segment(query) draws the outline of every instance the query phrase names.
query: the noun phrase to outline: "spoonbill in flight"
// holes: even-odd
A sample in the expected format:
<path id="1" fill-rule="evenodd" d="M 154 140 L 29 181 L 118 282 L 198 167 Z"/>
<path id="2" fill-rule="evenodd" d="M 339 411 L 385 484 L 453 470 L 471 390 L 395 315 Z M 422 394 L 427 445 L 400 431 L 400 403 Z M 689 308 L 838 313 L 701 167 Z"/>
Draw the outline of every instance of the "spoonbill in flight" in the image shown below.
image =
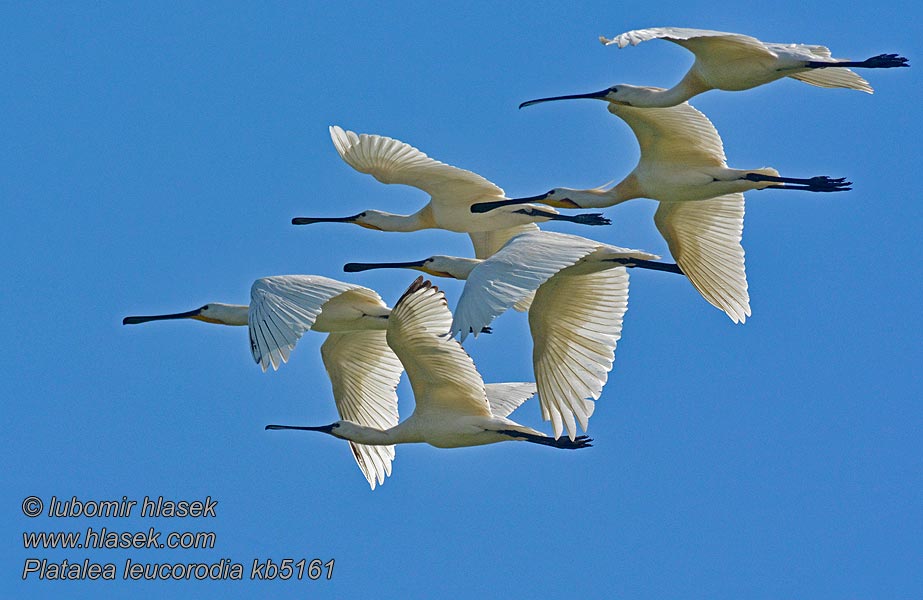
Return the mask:
<path id="1" fill-rule="evenodd" d="M 433 275 L 467 280 L 451 325 L 452 334 L 460 333 L 462 341 L 470 332 L 479 332 L 507 309 L 527 310 L 533 340 L 533 365 L 543 418 L 552 422 L 555 439 L 566 429 L 572 441 L 577 434 L 576 419 L 584 431 L 612 367 L 617 342 L 621 336 L 623 316 L 627 309 L 629 278 L 625 266 L 680 272 L 676 265 L 654 262 L 656 255 L 599 243 L 579 236 L 548 232 L 534 232 L 518 235 L 487 260 L 434 255 L 421 261 L 392 263 L 350 263 L 344 266 L 344 271 L 353 272 L 381 268 L 411 268 Z"/>
<path id="2" fill-rule="evenodd" d="M 882 54 L 859 62 L 833 58 L 829 49 L 823 46 L 798 44 L 767 43 L 746 35 L 698 29 L 665 27 L 628 31 L 611 39 L 600 37 L 601 43 L 621 48 L 654 39 L 663 39 L 684 47 L 695 55 L 695 61 L 681 81 L 670 90 L 621 84 L 610 88 L 610 93 L 630 107 L 667 107 L 679 104 L 703 92 L 713 89 L 732 91 L 746 90 L 786 77 L 790 77 L 812 85 L 828 88 L 847 88 L 872 93 L 873 89 L 865 80 L 848 68 L 880 68 L 909 67 L 908 59 L 894 54 Z"/>
<path id="3" fill-rule="evenodd" d="M 267 430 L 301 430 L 322 432 L 355 444 L 390 447 L 402 443 L 425 443 L 442 448 L 473 446 L 508 441 L 523 441 L 567 449 L 589 447 L 591 440 L 584 435 L 574 439 L 556 439 L 506 418 L 517 407 L 536 392 L 532 383 L 485 384 L 471 359 L 455 338 L 448 335 L 452 320 L 443 293 L 420 276 L 398 300 L 388 320 L 387 341 L 406 369 L 416 403 L 413 414 L 401 423 L 391 427 L 371 426 L 345 419 L 323 426 L 266 425 Z M 356 386 L 362 387 L 361 373 L 356 372 Z"/>
<path id="4" fill-rule="evenodd" d="M 388 137 L 354 133 L 333 125 L 329 130 L 335 147 L 343 160 L 359 172 L 370 174 L 383 183 L 396 183 L 416 187 L 430 194 L 432 201 L 412 215 L 398 215 L 370 209 L 349 217 L 297 217 L 292 219 L 293 224 L 302 225 L 326 222 L 354 223 L 370 229 L 405 232 L 434 228 L 469 233 L 478 258 L 490 256 L 512 237 L 520 233 L 537 230 L 535 223 L 557 220 L 592 225 L 607 225 L 610 221 L 599 214 L 561 215 L 545 206 L 529 205 L 506 208 L 488 215 L 472 214 L 471 204 L 505 198 L 503 190 L 479 175 L 435 160 L 410 145 Z"/>
<path id="5" fill-rule="evenodd" d="M 403 370 L 401 363 L 386 343 L 386 328 L 391 310 L 372 289 L 319 276 L 289 275 L 260 278 L 252 284 L 250 306 L 212 303 L 184 313 L 125 317 L 123 324 L 128 325 L 168 319 L 193 319 L 222 325 L 249 326 L 250 346 L 254 358 L 264 371 L 271 365 L 275 369 L 285 362 L 304 332 L 311 330 L 330 333 L 321 348 L 322 359 L 331 381 L 335 403 L 340 417 L 366 426 L 382 428 L 392 427 L 398 423 L 396 388 Z M 353 455 L 372 488 L 389 474 L 394 452 L 392 446 L 370 446 L 350 443 Z"/>
<path id="6" fill-rule="evenodd" d="M 723 311 L 737 324 L 751 315 L 741 242 L 744 211 L 743 191 L 769 188 L 818 192 L 848 191 L 852 182 L 822 176 L 805 179 L 781 177 L 776 169 L 764 168 L 745 170 L 728 168 L 721 138 L 707 117 L 687 103 L 665 108 L 636 108 L 624 105 L 609 89 L 594 93 L 541 99 L 525 102 L 520 107 L 546 101 L 577 98 L 591 98 L 608 101 L 608 111 L 624 120 L 635 133 L 641 149 L 639 163 L 630 174 L 614 187 L 580 190 L 557 188 L 539 196 L 475 204 L 470 210 L 481 213 L 526 202 L 535 202 L 563 208 L 599 208 L 612 206 L 634 198 L 650 198 L 660 202 L 654 218 L 656 226 L 667 242 L 674 260 L 704 298 Z"/>

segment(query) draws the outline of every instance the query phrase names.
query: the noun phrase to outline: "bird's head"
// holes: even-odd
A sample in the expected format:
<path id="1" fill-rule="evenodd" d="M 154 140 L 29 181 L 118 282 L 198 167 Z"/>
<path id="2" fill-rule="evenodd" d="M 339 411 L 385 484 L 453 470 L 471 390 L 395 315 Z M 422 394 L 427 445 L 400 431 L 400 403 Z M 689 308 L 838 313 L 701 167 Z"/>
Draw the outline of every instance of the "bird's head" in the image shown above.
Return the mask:
<path id="1" fill-rule="evenodd" d="M 466 279 L 472 270 L 479 264 L 482 260 L 436 255 L 419 261 L 399 262 L 365 263 L 349 263 L 343 266 L 345 272 L 356 272 L 374 269 L 391 268 L 403 268 L 417 270 L 433 276 L 460 279 Z"/>
<path id="2" fill-rule="evenodd" d="M 642 89 L 637 86 L 633 86 L 625 84 L 618 84 L 596 92 L 581 94 L 565 95 L 561 96 L 541 98 L 524 102 L 518 106 L 521 108 L 540 103 L 560 100 L 581 99 L 594 99 L 603 100 L 613 104 L 631 106 L 631 99 L 636 96 L 635 90 Z"/>
<path id="3" fill-rule="evenodd" d="M 317 223 L 325 223 L 329 222 L 340 223 L 352 223 L 367 228 L 377 230 L 382 230 L 389 214 L 381 211 L 373 210 L 367 210 L 357 214 L 346 217 L 321 217 L 317 218 L 303 217 L 297 217 L 292 219 L 292 225 L 307 225 Z"/>
<path id="4" fill-rule="evenodd" d="M 264 430 L 284 430 L 313 431 L 322 432 L 341 439 L 349 440 L 350 436 L 354 436 L 360 431 L 361 426 L 350 421 L 340 420 L 328 425 L 316 426 L 266 425 Z"/>
<path id="5" fill-rule="evenodd" d="M 248 324 L 248 306 L 219 303 L 210 303 L 188 312 L 145 316 L 128 316 L 123 319 L 123 325 L 137 324 L 159 320 L 192 319 L 215 324 L 240 326 Z"/>

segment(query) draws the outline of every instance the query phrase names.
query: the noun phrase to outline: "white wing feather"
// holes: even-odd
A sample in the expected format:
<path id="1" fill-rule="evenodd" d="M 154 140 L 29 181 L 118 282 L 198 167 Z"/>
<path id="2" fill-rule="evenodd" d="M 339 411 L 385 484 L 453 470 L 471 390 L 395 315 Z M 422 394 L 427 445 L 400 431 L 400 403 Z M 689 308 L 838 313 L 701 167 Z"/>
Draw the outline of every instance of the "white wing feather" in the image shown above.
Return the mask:
<path id="1" fill-rule="evenodd" d="M 742 193 L 735 193 L 706 200 L 690 202 L 661 202 L 655 214 L 655 224 L 667 242 L 674 259 L 695 287 L 708 302 L 722 310 L 736 323 L 742 323 L 751 315 L 745 270 L 744 251 L 741 245 L 744 213 L 744 198 Z"/>
<path id="2" fill-rule="evenodd" d="M 711 121 L 702 113 L 685 102 L 676 106 L 661 108 L 639 108 L 609 103 L 609 112 L 624 120 L 635 133 L 644 159 L 658 162 L 679 164 L 686 168 L 696 166 L 707 166 L 726 167 L 726 159 L 721 138 Z"/>
<path id="3" fill-rule="evenodd" d="M 469 333 L 479 332 L 495 318 L 536 291 L 543 283 L 563 269 L 574 264 L 600 247 L 599 243 L 582 237 L 550 232 L 536 232 L 520 235 L 512 240 L 498 252 L 477 266 L 470 274 L 456 308 L 451 330 L 453 334 L 460 333 L 462 341 Z"/>
<path id="4" fill-rule="evenodd" d="M 813 69 L 809 71 L 787 75 L 795 79 L 815 86 L 827 88 L 842 88 L 853 89 L 869 93 L 873 93 L 873 89 L 869 83 L 863 78 L 854 72 L 846 68 L 835 68 Z"/>
<path id="5" fill-rule="evenodd" d="M 588 420 L 594 409 L 594 400 L 599 397 L 613 363 L 616 344 L 621 335 L 622 319 L 627 308 L 629 279 L 626 267 L 569 276 L 567 269 L 540 287 L 529 313 L 529 322 L 533 339 L 533 363 L 543 418 L 552 422 L 555 438 L 566 428 L 570 438 L 574 439 L 577 433 L 575 418 L 586 431 Z"/>
<path id="6" fill-rule="evenodd" d="M 488 258 L 500 250 L 509 240 L 518 235 L 531 232 L 539 231 L 538 226 L 534 222 L 513 227 L 481 232 L 468 232 L 475 250 L 475 258 L 484 259 Z"/>
<path id="7" fill-rule="evenodd" d="M 490 405 L 491 413 L 497 417 L 506 417 L 522 404 L 536 394 L 536 384 L 531 382 L 527 383 L 502 383 L 486 384 L 485 387 L 487 398 Z"/>
<path id="8" fill-rule="evenodd" d="M 469 187 L 471 197 L 490 196 L 504 197 L 503 190 L 478 174 L 434 160 L 418 149 L 398 140 L 379 135 L 359 134 L 344 130 L 338 126 L 330 126 L 330 133 L 334 146 L 344 161 L 358 171 L 371 175 L 383 183 L 404 184 L 422 189 L 431 195 L 458 194 L 459 186 Z M 460 194 L 463 199 L 468 194 Z"/>
<path id="9" fill-rule="evenodd" d="M 449 334 L 452 318 L 442 292 L 420 277 L 408 289 L 395 306 L 388 319 L 387 341 L 404 366 L 414 393 L 416 405 L 415 412 L 442 411 L 475 416 L 491 416 L 483 381 L 473 362 L 456 339 Z"/>
<path id="10" fill-rule="evenodd" d="M 248 315 L 251 349 L 254 358 L 265 372 L 271 363 L 274 370 L 288 360 L 290 354 L 302 334 L 311 329 L 325 302 L 349 290 L 360 291 L 385 306 L 378 294 L 367 288 L 319 276 L 297 275 L 264 277 L 255 281 L 251 289 L 251 301 Z"/>
<path id="11" fill-rule="evenodd" d="M 403 368 L 397 357 L 387 344 L 384 331 L 367 331 L 330 333 L 321 348 L 322 357 L 332 385 L 334 398 L 340 418 L 366 426 L 385 430 L 398 425 L 398 402 L 396 390 Z M 394 446 L 363 445 L 350 442 L 352 453 L 372 489 L 391 474 L 391 463 L 394 457 Z"/>
<path id="12" fill-rule="evenodd" d="M 765 43 L 754 37 L 734 33 L 688 28 L 661 27 L 628 31 L 611 38 L 599 37 L 600 41 L 605 45 L 614 45 L 622 49 L 629 45 L 635 46 L 642 42 L 657 39 L 663 39 L 683 46 L 697 54 L 701 51 L 714 52 L 715 47 L 718 43 L 727 51 L 742 55 L 769 57 L 775 56 Z"/>

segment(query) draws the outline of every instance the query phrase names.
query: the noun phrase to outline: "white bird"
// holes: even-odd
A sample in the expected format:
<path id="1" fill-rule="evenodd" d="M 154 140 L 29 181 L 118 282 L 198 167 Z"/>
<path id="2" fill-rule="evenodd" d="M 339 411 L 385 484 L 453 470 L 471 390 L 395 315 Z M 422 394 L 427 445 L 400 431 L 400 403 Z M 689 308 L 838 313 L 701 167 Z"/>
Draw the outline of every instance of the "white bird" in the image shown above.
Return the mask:
<path id="1" fill-rule="evenodd" d="M 561 215 L 548 207 L 533 205 L 512 207 L 486 215 L 474 214 L 470 211 L 471 204 L 505 198 L 503 190 L 479 175 L 435 160 L 410 145 L 388 137 L 354 133 L 332 125 L 330 132 L 333 143 L 343 160 L 359 172 L 370 174 L 383 183 L 404 184 L 418 188 L 430 194 L 432 201 L 412 215 L 398 215 L 375 210 L 367 210 L 349 217 L 293 218 L 291 223 L 299 225 L 327 222 L 352 223 L 375 230 L 406 232 L 433 228 L 469 233 L 477 256 L 483 258 L 491 255 L 513 236 L 523 232 L 537 230 L 535 223 L 557 220 L 593 225 L 606 225 L 610 222 L 599 214 Z"/>
<path id="2" fill-rule="evenodd" d="M 533 365 L 543 418 L 552 422 L 555 439 L 566 429 L 571 440 L 576 438 L 576 420 L 585 431 L 613 364 L 616 345 L 621 336 L 623 316 L 627 309 L 629 278 L 625 266 L 679 272 L 677 265 L 651 262 L 659 257 L 650 253 L 607 245 L 578 236 L 548 232 L 534 232 L 518 235 L 487 260 L 444 256 L 434 256 L 418 261 L 398 263 L 349 263 L 343 267 L 348 272 L 382 268 L 407 268 L 419 270 L 432 275 L 467 280 L 455 311 L 451 329 L 453 334 L 460 333 L 462 340 L 471 332 L 479 332 L 507 309 L 527 310 L 533 340 Z"/>
<path id="3" fill-rule="evenodd" d="M 847 67 L 870 68 L 908 67 L 908 59 L 894 54 L 882 54 L 859 62 L 833 58 L 827 47 L 815 45 L 767 43 L 746 35 L 698 29 L 665 27 L 630 31 L 611 38 L 600 37 L 601 43 L 621 48 L 653 39 L 663 39 L 684 47 L 695 55 L 695 61 L 681 81 L 670 89 L 648 88 L 623 84 L 609 88 L 626 104 L 637 107 L 665 107 L 677 105 L 700 93 L 713 89 L 732 91 L 746 90 L 786 77 L 790 77 L 812 85 L 828 88 L 847 88 L 872 93 L 872 87 L 859 75 L 851 71 Z"/>
<path id="4" fill-rule="evenodd" d="M 396 304 L 388 320 L 387 341 L 406 369 L 415 399 L 415 410 L 405 421 L 389 428 L 370 426 L 345 419 L 323 426 L 267 425 L 266 429 L 319 431 L 357 444 L 390 446 L 402 443 L 427 443 L 435 447 L 448 448 L 482 445 L 506 441 L 524 441 L 567 449 L 588 447 L 591 440 L 584 435 L 574 439 L 555 439 L 506 418 L 508 414 L 536 392 L 532 383 L 510 383 L 485 385 L 473 362 L 456 339 L 449 334 L 452 318 L 442 292 L 420 277 L 408 289 Z"/>
<path id="5" fill-rule="evenodd" d="M 252 285 L 250 306 L 212 303 L 184 313 L 126 317 L 122 323 L 127 325 L 167 319 L 193 319 L 222 325 L 249 326 L 250 346 L 255 361 L 266 371 L 270 365 L 275 369 L 285 362 L 304 332 L 311 330 L 330 333 L 321 348 L 322 359 L 331 381 L 335 403 L 340 417 L 368 426 L 387 428 L 398 423 L 396 388 L 403 370 L 401 363 L 386 343 L 386 330 L 391 310 L 374 290 L 320 276 L 288 275 L 257 279 Z M 390 474 L 394 451 L 392 446 L 370 446 L 351 444 L 353 455 L 372 488 Z"/>
<path id="6" fill-rule="evenodd" d="M 806 179 L 780 177 L 778 171 L 768 167 L 746 170 L 728 168 L 721 138 L 707 117 L 687 103 L 665 108 L 637 108 L 626 106 L 607 89 L 596 93 L 539 99 L 527 102 L 521 106 L 547 101 L 576 98 L 592 98 L 608 101 L 608 111 L 624 120 L 634 132 L 640 145 L 640 159 L 634 170 L 618 184 L 608 189 L 601 188 L 582 190 L 556 188 L 539 196 L 478 204 L 471 211 L 484 212 L 525 202 L 537 202 L 565 208 L 598 208 L 612 206 L 634 198 L 649 198 L 660 201 L 654 220 L 678 265 L 705 299 L 723 311 L 736 323 L 751 315 L 741 242 L 744 211 L 743 191 L 770 188 L 828 192 L 849 190 L 851 183 L 841 178 L 817 177 Z"/>

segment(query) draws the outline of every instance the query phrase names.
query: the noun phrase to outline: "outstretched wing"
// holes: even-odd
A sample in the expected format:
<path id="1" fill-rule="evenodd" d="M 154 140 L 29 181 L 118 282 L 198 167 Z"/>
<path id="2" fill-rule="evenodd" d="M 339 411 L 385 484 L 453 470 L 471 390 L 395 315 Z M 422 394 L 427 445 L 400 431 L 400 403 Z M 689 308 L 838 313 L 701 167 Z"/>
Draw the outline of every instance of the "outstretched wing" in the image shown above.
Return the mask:
<path id="1" fill-rule="evenodd" d="M 520 383 L 501 383 L 485 384 L 486 393 L 492 414 L 497 417 L 506 417 L 522 404 L 536 394 L 536 383 L 527 382 Z"/>
<path id="2" fill-rule="evenodd" d="M 330 380 L 337 409 L 341 418 L 366 426 L 384 430 L 398 425 L 398 402 L 396 390 L 403 368 L 397 357 L 387 345 L 385 331 L 356 331 L 340 333 L 330 333 L 321 348 L 321 354 Z M 394 446 L 366 445 L 349 442 L 354 457 L 372 489 L 391 474 L 391 463 L 394 457 Z"/>
<path id="3" fill-rule="evenodd" d="M 566 429 L 571 440 L 577 435 L 576 420 L 585 431 L 594 409 L 594 400 L 599 397 L 612 367 L 616 345 L 621 335 L 623 315 L 627 309 L 629 278 L 625 266 L 595 272 L 572 275 L 579 267 L 571 267 L 539 287 L 528 316 L 533 339 L 533 363 L 543 418 L 552 422 L 555 439 Z"/>
<path id="4" fill-rule="evenodd" d="M 660 27 L 628 31 L 611 38 L 599 37 L 600 41 L 605 45 L 614 45 L 620 48 L 655 39 L 663 39 L 681 45 L 697 55 L 721 53 L 724 59 L 743 58 L 774 58 L 775 54 L 759 39 L 745 35 L 733 33 L 689 28 Z"/>
<path id="5" fill-rule="evenodd" d="M 289 355 L 304 332 L 310 330 L 327 301 L 347 291 L 354 290 L 366 296 L 372 301 L 385 306 L 378 294 L 370 289 L 320 276 L 296 275 L 264 277 L 255 281 L 251 289 L 251 300 L 248 317 L 251 349 L 254 359 L 265 371 L 271 363 L 274 370 L 289 359 Z"/>
<path id="6" fill-rule="evenodd" d="M 685 168 L 698 166 L 715 167 L 727 167 L 721 138 L 711 121 L 702 113 L 685 102 L 675 106 L 663 108 L 640 108 L 610 103 L 608 107 L 610 112 L 624 120 L 634 132 L 640 146 L 642 157 L 656 162 L 681 164 Z"/>
<path id="7" fill-rule="evenodd" d="M 330 133 L 334 146 L 344 161 L 358 171 L 371 175 L 383 183 L 403 184 L 419 188 L 434 196 L 448 194 L 457 194 L 461 197 L 504 196 L 503 190 L 478 174 L 437 161 L 410 145 L 388 137 L 356 133 L 344 130 L 338 126 L 330 126 Z"/>
<path id="8" fill-rule="evenodd" d="M 742 193 L 734 193 L 706 200 L 689 202 L 661 202 L 654 218 L 656 226 L 666 240 L 674 259 L 694 286 L 707 301 L 725 312 L 736 323 L 742 323 L 751 315 L 744 262 L 744 251 L 741 245 L 744 213 L 744 198 Z"/>
<path id="9" fill-rule="evenodd" d="M 416 405 L 415 412 L 441 411 L 455 414 L 490 417 L 491 413 L 483 381 L 472 360 L 457 341 L 449 334 L 452 318 L 442 292 L 420 276 L 408 289 L 396 304 L 388 319 L 387 341 L 404 366 L 414 393 Z"/>
<path id="10" fill-rule="evenodd" d="M 572 265 L 598 248 L 600 243 L 579 236 L 541 231 L 521 235 L 510 241 L 498 252 L 475 268 L 468 277 L 465 287 L 456 307 L 451 330 L 453 334 L 460 333 L 462 341 L 470 333 L 478 333 L 495 318 L 534 292 L 547 280 L 563 269 Z"/>

